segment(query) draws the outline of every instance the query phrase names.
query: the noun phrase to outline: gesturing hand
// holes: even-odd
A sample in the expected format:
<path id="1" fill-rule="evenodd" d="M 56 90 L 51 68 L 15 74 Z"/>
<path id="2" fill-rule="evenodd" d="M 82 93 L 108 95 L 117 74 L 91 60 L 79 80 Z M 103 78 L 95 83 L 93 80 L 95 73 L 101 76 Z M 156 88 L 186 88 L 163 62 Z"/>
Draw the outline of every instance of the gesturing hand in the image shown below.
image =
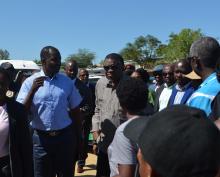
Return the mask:
<path id="1" fill-rule="evenodd" d="M 43 76 L 36 78 L 33 82 L 32 89 L 31 87 L 32 92 L 36 93 L 35 92 L 39 89 L 39 87 L 43 86 L 44 82 L 44 80 L 47 78 L 44 76 Z"/>

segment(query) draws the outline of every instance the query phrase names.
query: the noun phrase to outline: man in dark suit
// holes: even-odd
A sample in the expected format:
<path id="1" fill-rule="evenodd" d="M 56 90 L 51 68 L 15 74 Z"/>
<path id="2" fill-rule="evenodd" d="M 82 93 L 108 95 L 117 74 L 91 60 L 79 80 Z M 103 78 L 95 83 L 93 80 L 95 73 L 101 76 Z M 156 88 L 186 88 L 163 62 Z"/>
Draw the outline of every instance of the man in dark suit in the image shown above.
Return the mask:
<path id="1" fill-rule="evenodd" d="M 79 75 L 78 78 L 91 90 L 92 96 L 93 106 L 94 106 L 93 110 L 94 112 L 95 104 L 95 85 L 94 83 L 90 83 L 89 80 L 89 74 L 88 70 L 84 69 L 80 69 L 79 71 Z"/>
<path id="2" fill-rule="evenodd" d="M 83 148 L 82 153 L 79 154 L 78 161 L 78 166 L 77 171 L 78 173 L 82 173 L 83 172 L 83 168 L 85 164 L 85 161 L 87 157 L 88 145 L 88 136 L 90 131 L 91 125 L 91 120 L 94 110 L 94 102 L 92 99 L 92 93 L 89 87 L 77 78 L 78 70 L 78 65 L 76 61 L 74 60 L 68 60 L 66 63 L 65 68 L 65 72 L 68 77 L 72 79 L 73 83 L 79 91 L 80 94 L 83 99 L 79 107 L 80 107 L 80 109 L 82 117 L 82 132 L 83 144 Z"/>

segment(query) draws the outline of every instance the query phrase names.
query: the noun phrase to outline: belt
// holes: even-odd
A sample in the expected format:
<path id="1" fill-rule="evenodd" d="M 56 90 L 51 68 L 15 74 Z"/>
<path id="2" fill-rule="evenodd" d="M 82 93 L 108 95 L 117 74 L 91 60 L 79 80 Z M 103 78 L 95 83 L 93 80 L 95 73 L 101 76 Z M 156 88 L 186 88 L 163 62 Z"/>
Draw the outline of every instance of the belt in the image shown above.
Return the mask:
<path id="1" fill-rule="evenodd" d="M 47 136 L 51 136 L 52 137 L 60 135 L 71 128 L 73 126 L 69 125 L 71 126 L 68 126 L 65 128 L 58 130 L 45 131 L 41 130 L 35 129 L 34 130 L 37 134 Z"/>

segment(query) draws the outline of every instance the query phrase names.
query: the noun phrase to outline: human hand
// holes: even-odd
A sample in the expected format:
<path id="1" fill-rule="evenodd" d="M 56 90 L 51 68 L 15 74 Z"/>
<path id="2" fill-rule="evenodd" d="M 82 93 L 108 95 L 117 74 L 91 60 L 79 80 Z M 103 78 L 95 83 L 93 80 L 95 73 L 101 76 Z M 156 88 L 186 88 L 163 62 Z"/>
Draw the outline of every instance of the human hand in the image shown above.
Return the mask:
<path id="1" fill-rule="evenodd" d="M 40 87 L 44 85 L 44 80 L 47 78 L 45 76 L 41 76 L 41 77 L 36 78 L 33 82 L 31 89 L 31 90 L 34 94 L 39 88 Z"/>
<path id="2" fill-rule="evenodd" d="M 92 150 L 93 154 L 97 154 L 98 152 L 98 147 L 96 142 L 94 145 L 93 143 L 93 147 Z"/>

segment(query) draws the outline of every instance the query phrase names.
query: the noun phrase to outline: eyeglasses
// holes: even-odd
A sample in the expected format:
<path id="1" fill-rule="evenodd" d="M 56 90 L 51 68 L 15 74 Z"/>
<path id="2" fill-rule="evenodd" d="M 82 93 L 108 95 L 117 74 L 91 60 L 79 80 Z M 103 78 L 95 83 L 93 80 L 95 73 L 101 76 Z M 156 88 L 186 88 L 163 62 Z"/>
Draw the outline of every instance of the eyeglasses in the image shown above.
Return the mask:
<path id="1" fill-rule="evenodd" d="M 110 66 L 104 66 L 104 70 L 107 71 L 110 69 L 113 70 L 113 71 L 118 69 L 119 67 L 117 65 L 114 65 Z"/>

